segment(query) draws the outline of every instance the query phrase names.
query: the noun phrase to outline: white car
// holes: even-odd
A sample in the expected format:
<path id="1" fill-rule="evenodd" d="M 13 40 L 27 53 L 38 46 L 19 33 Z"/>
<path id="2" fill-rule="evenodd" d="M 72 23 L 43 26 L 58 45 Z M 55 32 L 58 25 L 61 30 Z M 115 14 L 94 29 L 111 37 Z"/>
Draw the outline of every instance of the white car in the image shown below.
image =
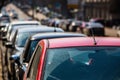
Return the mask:
<path id="1" fill-rule="evenodd" d="M 9 36 L 9 32 L 10 34 L 13 28 L 13 27 L 22 26 L 26 26 L 24 25 L 29 26 L 36 26 L 42 24 L 40 22 L 36 21 L 13 21 L 15 22 L 11 22 L 8 28 L 7 35 L 5 36 Z"/>
<path id="2" fill-rule="evenodd" d="M 13 21 L 15 22 L 11 22 L 7 28 L 7 29 L 5 33 L 7 34 L 2 37 L 3 42 L 7 41 L 8 40 L 9 42 L 9 38 L 13 29 L 16 29 L 20 27 L 29 27 L 38 26 L 38 28 L 41 23 L 37 21 Z"/>
<path id="3" fill-rule="evenodd" d="M 88 35 L 89 36 L 93 36 L 91 35 L 98 36 L 104 36 L 105 34 L 104 26 L 102 24 L 98 23 L 91 22 L 87 22 L 87 24 L 86 22 L 83 28 L 84 29 L 84 33 Z"/>

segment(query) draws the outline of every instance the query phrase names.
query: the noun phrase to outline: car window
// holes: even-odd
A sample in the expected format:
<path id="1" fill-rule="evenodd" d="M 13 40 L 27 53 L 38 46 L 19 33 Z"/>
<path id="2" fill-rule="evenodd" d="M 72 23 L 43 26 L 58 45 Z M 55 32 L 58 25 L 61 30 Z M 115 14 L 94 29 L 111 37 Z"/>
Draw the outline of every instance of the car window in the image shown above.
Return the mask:
<path id="1" fill-rule="evenodd" d="M 31 40 L 31 43 L 29 47 L 30 48 L 26 50 L 28 51 L 24 57 L 24 62 L 29 62 L 33 52 L 34 52 L 36 46 L 39 41 L 35 40 L 37 41 L 33 40 L 32 42 Z"/>
<path id="2" fill-rule="evenodd" d="M 11 32 L 14 28 L 15 29 L 23 27 L 29 27 L 34 26 L 32 27 L 37 26 L 39 25 L 37 24 L 16 24 L 18 25 L 13 25 L 11 28 Z"/>
<path id="3" fill-rule="evenodd" d="M 9 24 L 8 23 L 4 29 L 5 32 L 7 32 Z"/>
<path id="4" fill-rule="evenodd" d="M 26 32 L 18 33 L 17 37 L 15 43 L 16 41 L 16 45 L 20 47 L 24 47 L 26 42 L 29 36 L 30 38 L 31 35 L 35 35 L 33 34 L 39 33 L 39 31 L 37 32 L 38 31 L 34 32 Z"/>
<path id="5" fill-rule="evenodd" d="M 47 57 L 44 74 L 44 79 L 42 80 L 116 80 L 120 79 L 120 68 L 119 70 L 120 64 L 120 56 L 119 51 L 120 53 L 120 48 L 118 47 L 76 47 L 72 48 L 63 48 L 49 49 L 47 52 Z"/>
<path id="6" fill-rule="evenodd" d="M 10 27 L 9 25 L 7 35 L 8 37 L 11 33 L 13 29 L 16 29 L 20 27 L 25 27 L 23 26 L 27 27 L 31 26 L 35 26 L 40 25 L 36 23 L 34 24 L 13 24 L 15 25 L 10 24 Z"/>
<path id="7" fill-rule="evenodd" d="M 16 31 L 14 31 L 16 30 L 12 31 L 9 37 L 9 41 L 12 41 L 15 35 Z"/>
<path id="8" fill-rule="evenodd" d="M 9 35 L 10 31 L 10 30 L 12 26 L 10 23 L 7 30 L 7 32 L 6 36 L 9 37 L 10 33 Z"/>
<path id="9" fill-rule="evenodd" d="M 29 69 L 27 77 L 31 79 L 32 80 L 36 80 L 37 71 L 40 57 L 41 49 L 41 47 L 39 45 L 38 48 L 36 50 L 35 55 L 33 59 L 33 60 L 30 65 L 30 69 Z"/>

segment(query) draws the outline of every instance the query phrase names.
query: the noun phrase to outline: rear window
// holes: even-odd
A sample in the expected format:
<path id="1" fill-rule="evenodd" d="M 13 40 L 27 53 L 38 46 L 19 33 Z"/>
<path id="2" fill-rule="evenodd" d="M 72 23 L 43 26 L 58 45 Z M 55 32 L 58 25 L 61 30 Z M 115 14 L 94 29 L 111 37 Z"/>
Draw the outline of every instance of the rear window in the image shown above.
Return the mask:
<path id="1" fill-rule="evenodd" d="M 26 42 L 29 37 L 35 34 L 36 34 L 41 32 L 24 32 L 22 33 L 18 33 L 16 40 L 16 45 L 20 47 L 24 47 Z"/>

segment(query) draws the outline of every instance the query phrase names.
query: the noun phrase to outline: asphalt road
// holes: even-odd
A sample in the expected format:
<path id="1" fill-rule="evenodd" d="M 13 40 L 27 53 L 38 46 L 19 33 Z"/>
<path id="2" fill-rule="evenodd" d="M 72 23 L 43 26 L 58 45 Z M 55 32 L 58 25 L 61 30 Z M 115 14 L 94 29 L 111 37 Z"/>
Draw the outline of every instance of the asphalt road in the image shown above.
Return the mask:
<path id="1" fill-rule="evenodd" d="M 3 70 L 2 67 L 2 61 L 3 57 L 2 56 L 2 52 L 1 41 L 0 42 L 0 80 L 3 80 L 3 76 L 2 71 Z"/>
<path id="2" fill-rule="evenodd" d="M 105 28 L 105 35 L 109 37 L 117 37 L 117 31 L 119 31 L 111 28 Z"/>
<path id="3" fill-rule="evenodd" d="M 5 65 L 5 60 L 4 55 L 5 49 L 2 45 L 2 41 L 0 39 L 0 80 L 8 80 L 7 75 L 7 67 Z M 2 70 L 1 71 L 1 69 L 2 69 Z"/>
<path id="4" fill-rule="evenodd" d="M 25 20 L 29 18 L 29 16 L 27 15 L 17 7 L 16 6 L 12 4 L 8 4 L 6 7 L 7 10 L 14 9 L 18 14 L 19 20 Z"/>

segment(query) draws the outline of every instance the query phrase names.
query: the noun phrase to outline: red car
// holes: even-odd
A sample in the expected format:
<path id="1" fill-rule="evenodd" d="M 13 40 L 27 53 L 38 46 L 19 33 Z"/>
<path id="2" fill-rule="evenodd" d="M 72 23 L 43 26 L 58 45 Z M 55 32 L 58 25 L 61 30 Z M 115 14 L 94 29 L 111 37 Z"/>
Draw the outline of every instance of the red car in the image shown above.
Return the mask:
<path id="1" fill-rule="evenodd" d="M 95 37 L 95 39 L 92 37 L 71 37 L 73 38 L 68 38 L 50 39 L 45 39 L 39 42 L 34 52 L 28 67 L 28 69 L 25 75 L 24 76 L 24 80 L 119 80 L 120 78 L 120 38 L 106 37 Z"/>

